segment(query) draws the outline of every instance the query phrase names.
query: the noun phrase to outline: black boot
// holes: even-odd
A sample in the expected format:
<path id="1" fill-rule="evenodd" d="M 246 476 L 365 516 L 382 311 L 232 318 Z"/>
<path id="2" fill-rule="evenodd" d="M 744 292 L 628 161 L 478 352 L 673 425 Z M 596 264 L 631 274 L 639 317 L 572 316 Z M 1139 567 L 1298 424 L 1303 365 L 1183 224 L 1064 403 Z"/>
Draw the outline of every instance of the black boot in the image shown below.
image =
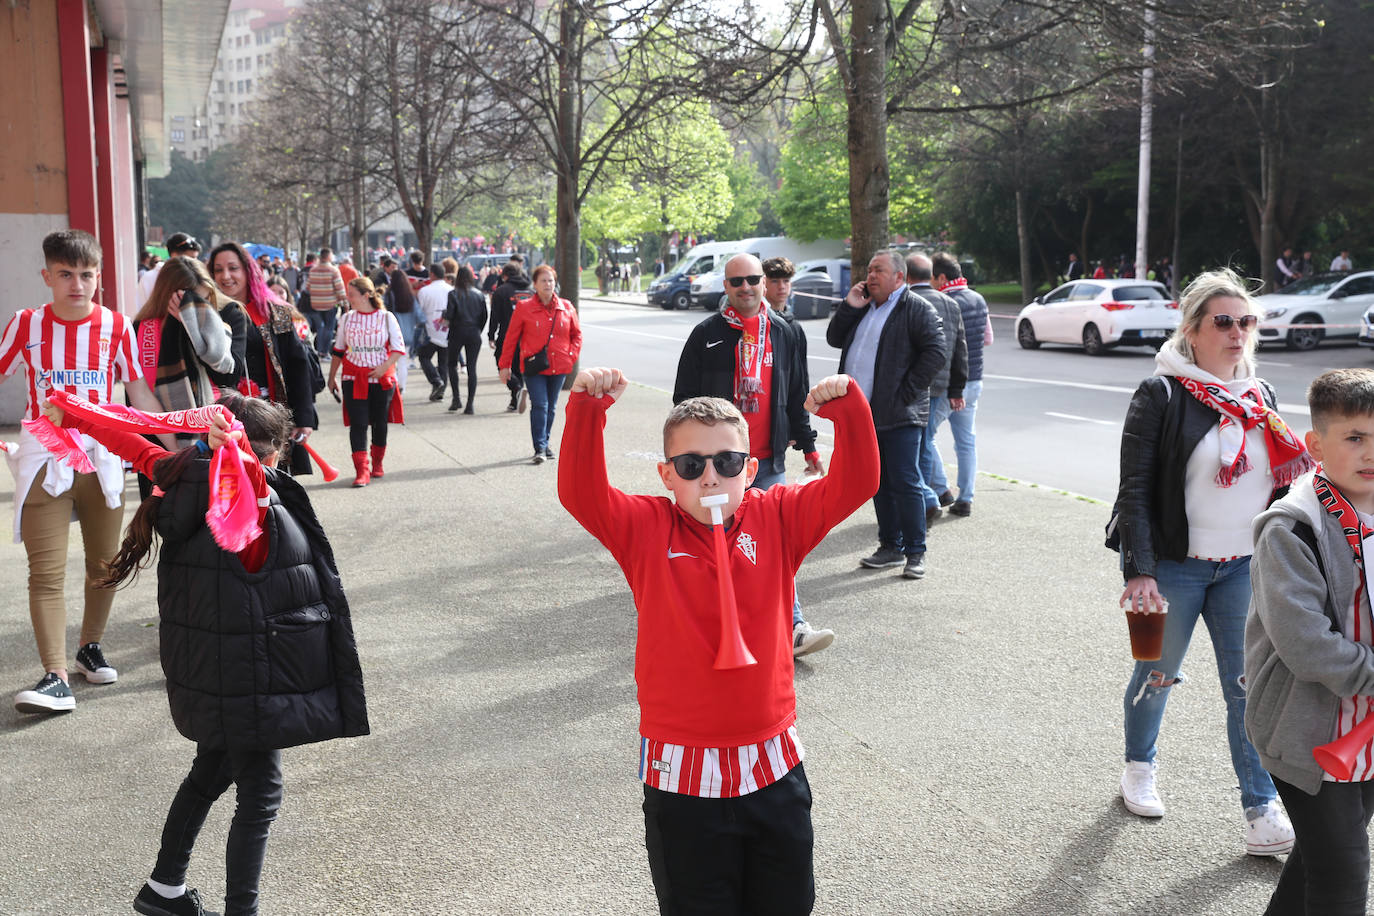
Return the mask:
<path id="1" fill-rule="evenodd" d="M 463 407 L 462 403 L 459 397 L 455 394 L 448 408 L 447 407 L 448 412 L 457 412 Z"/>
<path id="2" fill-rule="evenodd" d="M 515 412 L 517 409 L 517 392 L 512 390 L 509 403 L 506 409 L 509 412 Z"/>

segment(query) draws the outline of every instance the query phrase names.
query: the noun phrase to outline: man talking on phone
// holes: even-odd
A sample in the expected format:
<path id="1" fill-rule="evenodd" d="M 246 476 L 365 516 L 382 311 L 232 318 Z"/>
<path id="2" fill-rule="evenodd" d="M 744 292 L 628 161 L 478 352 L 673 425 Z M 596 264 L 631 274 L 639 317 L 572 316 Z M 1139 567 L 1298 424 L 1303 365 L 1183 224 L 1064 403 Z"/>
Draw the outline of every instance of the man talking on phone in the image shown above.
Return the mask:
<path id="1" fill-rule="evenodd" d="M 929 387 L 944 363 L 944 339 L 942 321 L 932 305 L 906 286 L 906 264 L 901 253 L 888 249 L 877 252 L 869 261 L 866 280 L 853 286 L 831 318 L 826 335 L 827 343 L 841 350 L 840 372 L 853 378 L 869 400 L 877 435 L 881 465 L 880 485 L 873 501 L 878 524 L 879 546 L 875 553 L 860 560 L 862 567 L 873 569 L 901 567 L 904 579 L 919 579 L 925 576 L 926 520 L 919 465 L 919 448 L 930 410 Z"/>

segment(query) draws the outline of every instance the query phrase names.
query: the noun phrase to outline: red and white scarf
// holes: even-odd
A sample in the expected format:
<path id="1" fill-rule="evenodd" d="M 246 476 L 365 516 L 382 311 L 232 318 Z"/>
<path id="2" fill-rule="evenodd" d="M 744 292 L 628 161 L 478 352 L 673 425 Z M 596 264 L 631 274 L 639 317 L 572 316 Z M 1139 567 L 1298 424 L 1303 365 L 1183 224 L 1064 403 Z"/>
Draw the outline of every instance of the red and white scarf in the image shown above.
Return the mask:
<path id="1" fill-rule="evenodd" d="M 1253 378 L 1232 380 L 1246 385 L 1238 396 L 1222 380 L 1206 372 L 1180 354 L 1170 341 L 1157 353 L 1157 375 L 1173 375 L 1190 395 L 1219 414 L 1220 466 L 1215 481 L 1219 487 L 1228 488 L 1241 476 L 1252 469 L 1253 465 L 1246 453 L 1246 432 L 1259 426 L 1264 434 L 1271 473 L 1276 487 L 1286 486 L 1317 465 L 1302 441 L 1289 428 L 1276 411 L 1266 405 L 1258 382 Z"/>
<path id="2" fill-rule="evenodd" d="M 1363 555 L 1363 546 L 1366 539 L 1374 536 L 1374 528 L 1367 527 L 1361 520 L 1357 512 L 1344 496 L 1323 476 L 1320 467 L 1317 473 L 1313 475 L 1313 486 L 1319 501 L 1326 512 L 1337 519 L 1352 551 L 1357 565 L 1363 572 L 1367 572 Z"/>
<path id="3" fill-rule="evenodd" d="M 242 551 L 262 534 L 257 518 L 258 504 L 253 476 L 262 477 L 260 470 L 250 477 L 248 466 L 259 464 L 254 453 L 235 447 L 217 449 L 212 458 L 210 473 L 210 493 L 206 521 L 217 543 L 224 550 L 235 553 Z M 221 415 L 231 421 L 230 429 L 243 430 L 242 424 L 223 405 L 211 405 L 187 410 L 156 414 L 117 404 L 98 405 L 60 390 L 51 390 L 47 399 L 67 413 L 89 424 L 136 434 L 206 432 L 212 429 L 214 416 Z M 91 464 L 76 430 L 56 427 L 46 416 L 23 424 L 47 448 L 81 472 L 81 463 Z"/>
<path id="4" fill-rule="evenodd" d="M 764 391 L 762 372 L 767 360 L 770 348 L 768 332 L 769 310 L 765 303 L 753 319 L 745 319 L 731 306 L 727 306 L 721 313 L 729 326 L 741 331 L 741 338 L 737 348 L 734 377 L 734 401 L 742 413 L 757 413 L 760 408 L 760 396 Z"/>
<path id="5" fill-rule="evenodd" d="M 960 277 L 949 281 L 937 287 L 937 291 L 944 292 L 950 289 L 965 288 L 969 285 L 966 277 Z"/>

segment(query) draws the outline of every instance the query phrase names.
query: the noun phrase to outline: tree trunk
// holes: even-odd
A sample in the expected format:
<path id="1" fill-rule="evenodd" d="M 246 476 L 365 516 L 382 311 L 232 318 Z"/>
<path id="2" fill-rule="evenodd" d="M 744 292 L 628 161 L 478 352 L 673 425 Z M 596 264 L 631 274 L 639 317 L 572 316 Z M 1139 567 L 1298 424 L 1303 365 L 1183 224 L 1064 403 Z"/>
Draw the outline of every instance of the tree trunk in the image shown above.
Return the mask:
<path id="1" fill-rule="evenodd" d="M 560 10 L 560 48 L 558 58 L 558 105 L 555 143 L 561 153 L 557 166 L 558 181 L 556 202 L 555 245 L 555 268 L 561 279 L 561 294 L 578 309 L 580 301 L 581 273 L 580 199 L 581 155 L 581 128 L 579 105 L 581 94 L 581 67 L 574 49 L 581 45 L 579 39 L 584 25 L 583 14 L 577 4 L 564 0 Z"/>
<path id="2" fill-rule="evenodd" d="M 1032 276 L 1031 267 L 1030 235 L 1028 221 L 1026 194 L 1025 188 L 1018 187 L 1015 193 L 1020 279 L 1022 291 L 1022 304 L 1030 303 L 1035 295 L 1036 283 Z"/>
<path id="3" fill-rule="evenodd" d="M 1085 211 L 1081 226 L 1078 256 L 1086 272 L 1089 264 L 1088 253 L 1090 228 L 1094 207 L 1094 198 L 1090 193 L 1085 195 Z"/>
<path id="4" fill-rule="evenodd" d="M 1266 292 L 1273 292 L 1275 288 L 1275 266 L 1278 253 L 1278 244 L 1276 219 L 1277 201 L 1278 158 L 1273 135 L 1269 129 L 1272 100 L 1272 89 L 1261 89 L 1262 122 L 1259 137 L 1260 169 L 1260 252 L 1262 289 Z"/>
<path id="5" fill-rule="evenodd" d="M 1181 198 L 1183 163 L 1183 133 L 1184 117 L 1181 113 L 1179 117 L 1176 159 L 1176 175 L 1174 209 L 1174 225 L 1171 258 L 1171 273 L 1170 294 L 1177 300 L 1181 282 Z"/>
<path id="6" fill-rule="evenodd" d="M 883 0 L 853 0 L 850 28 L 850 63 L 853 75 L 852 87 L 847 88 L 847 137 L 849 156 L 849 183 L 852 259 L 856 272 L 863 269 L 875 251 L 887 247 L 890 239 L 889 188 L 890 181 L 886 149 L 887 112 L 886 105 L 887 36 L 892 24 L 889 19 L 889 5 Z"/>

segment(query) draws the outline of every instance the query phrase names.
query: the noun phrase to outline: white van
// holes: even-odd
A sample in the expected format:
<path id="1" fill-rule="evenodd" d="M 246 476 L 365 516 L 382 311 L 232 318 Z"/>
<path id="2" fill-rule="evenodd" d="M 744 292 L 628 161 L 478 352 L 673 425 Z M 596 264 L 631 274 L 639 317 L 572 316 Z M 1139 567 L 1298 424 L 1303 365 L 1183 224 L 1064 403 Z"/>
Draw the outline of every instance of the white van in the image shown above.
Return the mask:
<path id="1" fill-rule="evenodd" d="M 819 240 L 812 242 L 801 242 L 782 237 L 761 237 L 729 242 L 716 242 L 694 248 L 689 256 L 709 247 L 716 256 L 715 268 L 711 272 L 698 275 L 691 285 L 691 297 L 693 304 L 712 311 L 718 308 L 724 297 L 724 266 L 731 256 L 742 253 L 752 254 L 762 261 L 773 257 L 784 256 L 796 263 L 804 260 L 827 258 L 840 259 L 846 257 L 845 244 L 842 240 Z"/>

